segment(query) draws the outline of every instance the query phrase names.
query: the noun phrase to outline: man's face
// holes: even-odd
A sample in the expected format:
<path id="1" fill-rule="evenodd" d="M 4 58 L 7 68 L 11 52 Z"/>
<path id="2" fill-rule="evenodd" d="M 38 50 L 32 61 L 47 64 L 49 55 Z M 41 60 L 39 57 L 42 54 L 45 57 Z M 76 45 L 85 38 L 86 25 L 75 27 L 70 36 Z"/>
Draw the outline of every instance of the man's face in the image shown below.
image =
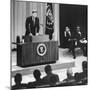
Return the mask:
<path id="1" fill-rule="evenodd" d="M 81 27 L 77 26 L 77 32 L 80 32 L 80 28 Z"/>
<path id="2" fill-rule="evenodd" d="M 70 28 L 66 27 L 66 31 L 69 31 L 69 29 Z"/>
<path id="3" fill-rule="evenodd" d="M 36 12 L 31 15 L 36 18 L 37 17 L 37 13 Z"/>

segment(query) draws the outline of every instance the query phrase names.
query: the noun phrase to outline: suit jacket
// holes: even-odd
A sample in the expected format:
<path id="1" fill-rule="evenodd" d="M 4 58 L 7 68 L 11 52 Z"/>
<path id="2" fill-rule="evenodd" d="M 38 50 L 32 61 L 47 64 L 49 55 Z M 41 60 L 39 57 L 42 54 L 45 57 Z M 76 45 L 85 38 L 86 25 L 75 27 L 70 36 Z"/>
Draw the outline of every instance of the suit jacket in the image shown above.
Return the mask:
<path id="1" fill-rule="evenodd" d="M 26 23 L 26 35 L 29 35 L 29 33 L 32 33 L 32 35 L 36 35 L 37 32 L 38 34 L 39 30 L 39 18 L 37 16 L 35 19 L 35 23 L 32 19 L 32 16 L 28 17 L 27 16 Z"/>
<path id="2" fill-rule="evenodd" d="M 27 88 L 27 84 L 23 84 L 25 83 L 18 85 L 14 85 L 10 88 L 13 88 L 11 90 L 23 89 L 26 89 Z"/>
<path id="3" fill-rule="evenodd" d="M 76 38 L 78 42 L 81 38 L 82 39 L 81 31 L 80 33 L 76 33 Z"/>
<path id="4" fill-rule="evenodd" d="M 59 79 L 58 75 L 51 73 L 51 74 L 44 77 L 43 76 L 43 80 L 42 78 L 44 84 L 48 84 L 53 86 L 54 84 L 55 86 L 58 81 L 59 83 Z"/>
<path id="5" fill-rule="evenodd" d="M 27 86 L 27 88 L 35 88 L 39 86 L 43 85 L 43 83 L 42 79 L 40 79 L 38 80 L 33 82 L 29 82 Z"/>

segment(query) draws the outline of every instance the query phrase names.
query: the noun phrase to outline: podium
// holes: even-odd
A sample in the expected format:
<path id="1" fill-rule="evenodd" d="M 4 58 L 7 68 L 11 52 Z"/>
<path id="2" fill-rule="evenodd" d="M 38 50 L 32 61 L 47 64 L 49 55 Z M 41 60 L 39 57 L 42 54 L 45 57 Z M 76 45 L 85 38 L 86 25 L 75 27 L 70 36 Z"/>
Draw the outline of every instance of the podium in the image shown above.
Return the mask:
<path id="1" fill-rule="evenodd" d="M 21 43 L 17 45 L 17 66 L 25 67 L 26 66 L 39 65 L 43 64 L 50 63 L 54 62 L 58 60 L 58 42 L 56 41 L 49 41 L 48 36 L 46 35 L 42 35 L 40 36 L 27 37 L 29 38 L 33 38 L 31 39 L 33 40 L 29 39 L 30 40 L 33 42 L 29 42 L 26 40 L 28 42 Z"/>

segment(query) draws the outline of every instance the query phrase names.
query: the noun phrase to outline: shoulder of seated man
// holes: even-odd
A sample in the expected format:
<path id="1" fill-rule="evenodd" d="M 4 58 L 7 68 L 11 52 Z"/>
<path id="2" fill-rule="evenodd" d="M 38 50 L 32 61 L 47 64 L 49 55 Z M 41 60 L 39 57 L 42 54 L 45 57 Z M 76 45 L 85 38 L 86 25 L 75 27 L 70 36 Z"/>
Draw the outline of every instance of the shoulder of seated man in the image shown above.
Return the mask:
<path id="1" fill-rule="evenodd" d="M 59 76 L 57 74 L 53 74 L 52 76 L 57 78 L 58 80 L 59 78 Z"/>
<path id="2" fill-rule="evenodd" d="M 27 84 L 21 84 L 18 86 L 14 85 L 13 87 L 12 85 L 12 90 L 19 89 L 26 89 L 27 88 Z"/>
<path id="3" fill-rule="evenodd" d="M 48 82 L 49 78 L 50 77 L 46 76 L 42 78 L 42 81 L 44 84 Z"/>
<path id="4" fill-rule="evenodd" d="M 58 77 L 58 75 L 56 74 L 51 74 L 54 76 Z"/>
<path id="5" fill-rule="evenodd" d="M 35 87 L 34 82 L 30 82 L 27 84 L 27 88 L 31 88 Z"/>
<path id="6" fill-rule="evenodd" d="M 34 88 L 40 85 L 43 85 L 42 80 L 39 81 L 31 82 L 28 83 L 27 87 L 30 88 Z"/>
<path id="7" fill-rule="evenodd" d="M 46 76 L 42 79 L 44 80 L 48 80 L 52 77 L 55 77 L 59 79 L 58 76 L 59 75 L 53 74 L 49 75 L 51 76 Z"/>

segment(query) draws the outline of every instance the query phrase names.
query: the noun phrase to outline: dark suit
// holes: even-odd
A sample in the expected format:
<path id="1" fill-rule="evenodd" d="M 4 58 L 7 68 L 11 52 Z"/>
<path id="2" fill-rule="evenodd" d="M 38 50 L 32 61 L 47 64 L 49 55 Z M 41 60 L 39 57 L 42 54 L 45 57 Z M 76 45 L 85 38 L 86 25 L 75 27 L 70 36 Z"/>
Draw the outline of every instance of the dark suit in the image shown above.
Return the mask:
<path id="1" fill-rule="evenodd" d="M 42 79 L 44 84 L 48 84 L 53 86 L 56 85 L 57 82 L 59 82 L 59 78 L 58 75 L 52 73 L 46 76 Z"/>
<path id="2" fill-rule="evenodd" d="M 27 84 L 20 84 L 18 85 L 13 85 L 11 90 L 23 89 L 26 89 L 27 88 Z"/>
<path id="3" fill-rule="evenodd" d="M 40 80 L 37 80 L 33 82 L 29 82 L 27 86 L 27 88 L 35 88 L 39 86 L 43 85 L 43 83 L 42 79 L 38 79 Z"/>
<path id="4" fill-rule="evenodd" d="M 26 21 L 26 31 L 25 35 L 30 35 L 28 34 L 32 33 L 32 35 L 36 35 L 36 33 L 39 33 L 39 18 L 37 17 L 35 18 L 35 22 L 33 21 L 32 16 L 31 16 L 27 18 Z"/>
<path id="5" fill-rule="evenodd" d="M 77 42 L 77 46 L 81 48 L 83 52 L 83 55 L 86 56 L 85 48 L 87 48 L 87 44 L 86 43 L 82 43 L 79 41 L 83 39 L 82 34 L 81 32 L 77 32 L 76 35 Z"/>

